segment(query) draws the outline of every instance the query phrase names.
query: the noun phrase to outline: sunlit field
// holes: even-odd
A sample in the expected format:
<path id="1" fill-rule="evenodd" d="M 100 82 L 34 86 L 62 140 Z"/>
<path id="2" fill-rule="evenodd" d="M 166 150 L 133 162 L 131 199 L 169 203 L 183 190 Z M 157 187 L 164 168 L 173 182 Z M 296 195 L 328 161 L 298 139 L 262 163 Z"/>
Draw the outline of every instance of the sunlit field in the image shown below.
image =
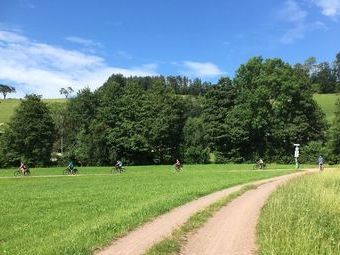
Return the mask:
<path id="1" fill-rule="evenodd" d="M 267 170 L 251 170 L 253 165 L 229 165 L 190 165 L 184 167 L 184 171 L 178 173 L 174 171 L 173 166 L 145 166 L 127 167 L 124 174 L 111 174 L 111 167 L 97 167 L 79 168 L 80 174 L 76 176 L 61 176 L 63 168 L 32 169 L 32 177 L 13 177 L 13 169 L 0 171 L 1 176 L 0 181 L 0 254 L 89 254 L 95 249 L 122 235 L 141 224 L 177 206 L 209 193 L 238 184 L 285 174 L 292 172 L 292 166 L 284 165 L 270 165 Z"/>
<path id="2" fill-rule="evenodd" d="M 325 114 L 326 116 L 327 121 L 330 123 L 332 122 L 335 116 L 335 109 L 336 101 L 340 98 L 340 94 L 314 94 L 314 98 L 320 106 Z"/>
<path id="3" fill-rule="evenodd" d="M 340 169 L 337 169 L 302 177 L 279 189 L 273 194 L 262 212 L 258 228 L 260 250 L 259 254 L 293 255 L 318 255 L 323 254 L 332 255 L 336 255 L 340 254 Z"/>

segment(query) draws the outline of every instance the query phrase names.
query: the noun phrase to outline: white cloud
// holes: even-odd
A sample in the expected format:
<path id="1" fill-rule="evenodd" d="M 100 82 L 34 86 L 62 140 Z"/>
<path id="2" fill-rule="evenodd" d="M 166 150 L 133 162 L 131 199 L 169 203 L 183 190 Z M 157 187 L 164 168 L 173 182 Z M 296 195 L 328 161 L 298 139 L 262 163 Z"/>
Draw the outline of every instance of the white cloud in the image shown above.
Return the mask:
<path id="1" fill-rule="evenodd" d="M 126 68 L 109 66 L 103 58 L 92 54 L 87 54 L 79 51 L 66 49 L 34 41 L 17 32 L 0 30 L 0 81 L 16 86 L 18 92 L 15 96 L 22 96 L 26 93 L 34 93 L 41 94 L 45 97 L 60 97 L 59 90 L 61 87 L 70 86 L 77 90 L 87 86 L 94 89 L 100 86 L 106 81 L 108 77 L 114 73 L 120 73 L 126 76 L 135 75 L 142 76 L 153 75 L 157 75 L 156 71 L 157 65 L 148 64 L 140 67 Z"/>
<path id="2" fill-rule="evenodd" d="M 304 38 L 306 29 L 306 26 L 302 23 L 300 24 L 298 24 L 292 28 L 287 31 L 281 38 L 281 42 L 285 44 L 289 44 L 292 43 L 297 40 L 300 39 Z"/>
<path id="3" fill-rule="evenodd" d="M 278 12 L 279 19 L 280 18 L 289 22 L 303 22 L 305 19 L 307 15 L 307 12 L 301 9 L 301 7 L 293 0 L 288 0 L 284 3 L 284 7 Z"/>
<path id="4" fill-rule="evenodd" d="M 120 58 L 128 60 L 131 60 L 133 58 L 132 55 L 125 51 L 121 50 L 119 51 L 117 51 L 115 55 Z"/>
<path id="5" fill-rule="evenodd" d="M 278 18 L 283 21 L 288 23 L 291 24 L 291 28 L 281 37 L 281 42 L 287 44 L 294 42 L 295 40 L 304 38 L 305 34 L 308 29 L 308 25 L 306 23 L 307 12 L 300 7 L 296 1 L 292 0 L 287 0 L 284 4 L 283 8 L 278 11 Z"/>
<path id="6" fill-rule="evenodd" d="M 65 38 L 68 41 L 74 43 L 79 44 L 85 47 L 102 47 L 102 44 L 98 42 L 96 42 L 92 40 L 76 36 L 70 36 Z"/>
<path id="7" fill-rule="evenodd" d="M 186 69 L 183 73 L 187 74 L 191 76 L 205 77 L 210 76 L 215 76 L 223 74 L 223 73 L 219 68 L 218 66 L 210 62 L 201 62 L 187 61 L 183 61 L 183 62 L 181 65 Z"/>
<path id="8" fill-rule="evenodd" d="M 318 6 L 322 10 L 322 14 L 326 16 L 333 17 L 339 15 L 340 15 L 340 0 L 312 0 L 312 2 Z"/>

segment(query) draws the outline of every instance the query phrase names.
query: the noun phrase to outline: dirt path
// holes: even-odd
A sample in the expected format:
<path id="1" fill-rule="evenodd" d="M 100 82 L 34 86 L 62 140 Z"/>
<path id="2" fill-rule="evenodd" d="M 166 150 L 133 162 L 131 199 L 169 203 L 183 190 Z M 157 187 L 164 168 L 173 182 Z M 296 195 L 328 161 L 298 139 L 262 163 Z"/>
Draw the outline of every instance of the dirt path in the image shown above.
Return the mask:
<path id="1" fill-rule="evenodd" d="M 288 175 L 290 176 L 283 176 L 276 181 L 264 184 L 255 189 L 247 192 L 224 207 L 218 212 L 200 229 L 195 233 L 188 237 L 188 241 L 185 247 L 182 249 L 181 254 L 186 255 L 204 255 L 202 254 L 217 255 L 225 254 L 232 255 L 248 255 L 256 253 L 256 227 L 260 212 L 261 209 L 272 192 L 281 185 L 296 176 Z"/>
<path id="2" fill-rule="evenodd" d="M 144 225 L 129 233 L 125 236 L 115 241 L 109 246 L 99 251 L 96 251 L 95 254 L 102 255 L 107 255 L 111 254 L 120 255 L 135 255 L 144 253 L 154 244 L 162 240 L 170 234 L 173 230 L 177 228 L 188 220 L 190 216 L 214 202 L 228 195 L 229 194 L 238 190 L 246 184 L 243 184 L 219 191 L 203 197 L 176 208 L 165 214 L 158 217 L 152 221 Z M 262 184 L 271 181 L 278 181 L 285 180 L 292 177 L 282 176 L 269 179 L 253 182 L 253 184 Z M 291 176 L 301 175 L 302 173 L 288 175 Z M 224 253 L 215 253 L 219 255 Z M 194 254 L 190 252 L 186 254 Z M 203 254 L 211 254 L 210 252 Z M 275 182 L 274 186 L 278 185 Z M 244 215 L 243 218 L 247 218 Z M 189 249 L 192 246 L 188 246 Z"/>

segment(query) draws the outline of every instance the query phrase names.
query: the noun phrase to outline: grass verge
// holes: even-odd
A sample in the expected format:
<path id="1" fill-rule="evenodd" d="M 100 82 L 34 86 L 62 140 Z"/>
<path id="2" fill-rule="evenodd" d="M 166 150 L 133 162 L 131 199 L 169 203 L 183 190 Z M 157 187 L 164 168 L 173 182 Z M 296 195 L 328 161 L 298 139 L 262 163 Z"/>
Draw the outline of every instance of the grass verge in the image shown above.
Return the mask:
<path id="1" fill-rule="evenodd" d="M 201 227 L 211 217 L 220 209 L 239 196 L 251 189 L 255 189 L 258 185 L 245 185 L 238 191 L 234 192 L 212 204 L 206 208 L 196 213 L 188 219 L 188 221 L 178 229 L 177 229 L 167 238 L 156 244 L 147 251 L 144 255 L 163 255 L 178 254 L 186 241 L 186 237 L 191 233 Z"/>
<path id="2" fill-rule="evenodd" d="M 281 187 L 273 193 L 261 213 L 258 229 L 258 233 L 259 255 L 273 254 L 280 255 L 324 255 L 335 255 L 340 253 L 340 169 L 327 171 L 298 178 L 285 186 Z"/>

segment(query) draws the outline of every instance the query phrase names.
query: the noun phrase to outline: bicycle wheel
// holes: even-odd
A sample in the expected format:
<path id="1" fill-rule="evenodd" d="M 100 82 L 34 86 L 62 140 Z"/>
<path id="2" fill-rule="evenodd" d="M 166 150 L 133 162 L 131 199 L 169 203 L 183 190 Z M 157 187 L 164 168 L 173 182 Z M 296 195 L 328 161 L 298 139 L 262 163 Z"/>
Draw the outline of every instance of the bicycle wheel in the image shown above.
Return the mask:
<path id="1" fill-rule="evenodd" d="M 69 174 L 69 170 L 68 169 L 64 169 L 66 170 L 63 170 L 62 174 L 64 175 L 68 175 Z"/>
<path id="2" fill-rule="evenodd" d="M 14 172 L 14 176 L 16 177 L 21 175 L 21 171 L 17 170 L 15 171 Z"/>
<path id="3" fill-rule="evenodd" d="M 253 170 L 257 170 L 258 169 L 258 165 L 256 164 L 254 165 L 253 166 Z"/>

